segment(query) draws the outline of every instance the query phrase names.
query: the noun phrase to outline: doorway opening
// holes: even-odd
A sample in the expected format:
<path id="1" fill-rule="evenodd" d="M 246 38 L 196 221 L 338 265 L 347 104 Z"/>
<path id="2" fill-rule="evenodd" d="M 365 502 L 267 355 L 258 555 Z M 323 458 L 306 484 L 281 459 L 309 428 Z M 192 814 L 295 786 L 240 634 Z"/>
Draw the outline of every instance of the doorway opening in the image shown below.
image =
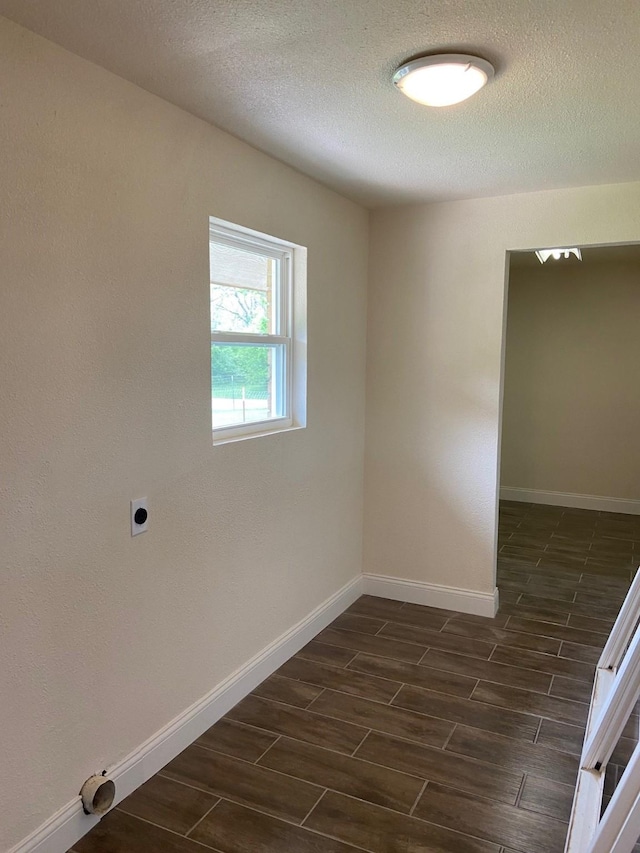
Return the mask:
<path id="1" fill-rule="evenodd" d="M 640 244 L 582 248 L 575 254 L 558 252 L 542 264 L 534 250 L 509 252 L 505 309 L 499 476 L 500 517 L 498 543 L 498 567 L 517 570 L 517 564 L 543 575 L 544 568 L 630 580 L 640 560 L 640 455 L 637 438 L 640 426 L 640 337 L 637 333 L 637 319 L 640 315 Z M 508 600 L 508 576 L 502 576 L 501 601 Z"/>

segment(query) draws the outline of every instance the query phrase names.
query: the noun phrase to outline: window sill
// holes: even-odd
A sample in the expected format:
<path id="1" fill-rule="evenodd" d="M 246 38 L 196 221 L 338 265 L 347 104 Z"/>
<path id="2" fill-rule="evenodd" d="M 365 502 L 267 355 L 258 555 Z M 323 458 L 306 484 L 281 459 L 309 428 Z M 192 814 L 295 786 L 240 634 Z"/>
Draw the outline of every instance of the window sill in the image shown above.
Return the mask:
<path id="1" fill-rule="evenodd" d="M 233 443 L 261 437 L 293 432 L 305 429 L 306 427 L 302 425 L 294 425 L 285 426 L 275 426 L 271 428 L 264 428 L 247 433 L 231 435 L 224 435 L 217 437 L 215 431 L 213 434 L 213 445 L 215 446 Z"/>

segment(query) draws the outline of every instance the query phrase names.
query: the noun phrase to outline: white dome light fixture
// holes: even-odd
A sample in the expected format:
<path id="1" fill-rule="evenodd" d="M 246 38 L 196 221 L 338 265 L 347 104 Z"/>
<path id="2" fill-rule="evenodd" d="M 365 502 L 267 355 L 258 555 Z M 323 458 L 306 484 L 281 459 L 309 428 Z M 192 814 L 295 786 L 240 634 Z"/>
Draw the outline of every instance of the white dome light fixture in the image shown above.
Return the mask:
<path id="1" fill-rule="evenodd" d="M 405 63 L 398 68 L 393 77 L 393 82 L 402 93 L 413 100 L 424 105 L 437 107 L 448 106 L 465 100 L 480 90 L 494 75 L 494 68 L 488 61 L 475 56 L 460 54 L 442 54 L 422 57 Z"/>

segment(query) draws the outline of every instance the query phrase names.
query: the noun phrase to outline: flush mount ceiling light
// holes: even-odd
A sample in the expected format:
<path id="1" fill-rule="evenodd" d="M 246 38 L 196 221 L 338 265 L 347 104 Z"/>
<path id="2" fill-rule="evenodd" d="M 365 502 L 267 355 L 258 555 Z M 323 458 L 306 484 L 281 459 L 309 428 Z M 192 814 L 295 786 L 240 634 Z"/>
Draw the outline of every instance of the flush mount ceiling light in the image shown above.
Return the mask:
<path id="1" fill-rule="evenodd" d="M 393 82 L 404 95 L 423 105 L 440 107 L 458 103 L 470 97 L 482 88 L 494 75 L 494 68 L 489 62 L 478 57 L 460 54 L 443 54 L 422 57 L 405 63 L 398 68 L 393 77 Z"/>
<path id="2" fill-rule="evenodd" d="M 572 248 L 557 248 L 536 250 L 536 255 L 541 264 L 543 264 L 552 257 L 555 260 L 560 260 L 561 258 L 568 259 L 572 254 L 580 261 L 582 261 L 581 249 L 574 247 Z"/>

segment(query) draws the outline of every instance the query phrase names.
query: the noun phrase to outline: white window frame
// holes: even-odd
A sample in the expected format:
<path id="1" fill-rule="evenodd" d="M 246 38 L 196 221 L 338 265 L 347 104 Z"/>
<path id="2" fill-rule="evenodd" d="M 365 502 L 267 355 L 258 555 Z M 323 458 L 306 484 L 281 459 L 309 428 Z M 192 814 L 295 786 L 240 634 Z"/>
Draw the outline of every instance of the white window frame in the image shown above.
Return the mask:
<path id="1" fill-rule="evenodd" d="M 623 604 L 597 666 L 594 684 L 566 844 L 564 853 L 631 853 L 640 835 L 640 743 L 638 743 L 607 807 L 601 817 L 606 766 L 640 696 L 640 570 L 638 570 Z"/>
<path id="2" fill-rule="evenodd" d="M 296 281 L 306 270 L 306 250 L 298 245 L 221 220 L 209 217 L 209 241 L 273 258 L 279 261 L 277 281 L 274 294 L 276 305 L 275 311 L 277 334 L 211 331 L 211 344 L 219 343 L 241 345 L 279 346 L 284 354 L 278 369 L 284 374 L 276 383 L 277 393 L 284 397 L 279 401 L 278 410 L 284 415 L 246 423 L 212 427 L 214 444 L 287 430 L 304 426 L 305 406 L 296 406 L 296 390 L 294 386 L 294 374 L 298 372 L 299 383 L 306 398 L 306 365 L 298 365 L 296 338 L 296 290 L 304 284 Z"/>

